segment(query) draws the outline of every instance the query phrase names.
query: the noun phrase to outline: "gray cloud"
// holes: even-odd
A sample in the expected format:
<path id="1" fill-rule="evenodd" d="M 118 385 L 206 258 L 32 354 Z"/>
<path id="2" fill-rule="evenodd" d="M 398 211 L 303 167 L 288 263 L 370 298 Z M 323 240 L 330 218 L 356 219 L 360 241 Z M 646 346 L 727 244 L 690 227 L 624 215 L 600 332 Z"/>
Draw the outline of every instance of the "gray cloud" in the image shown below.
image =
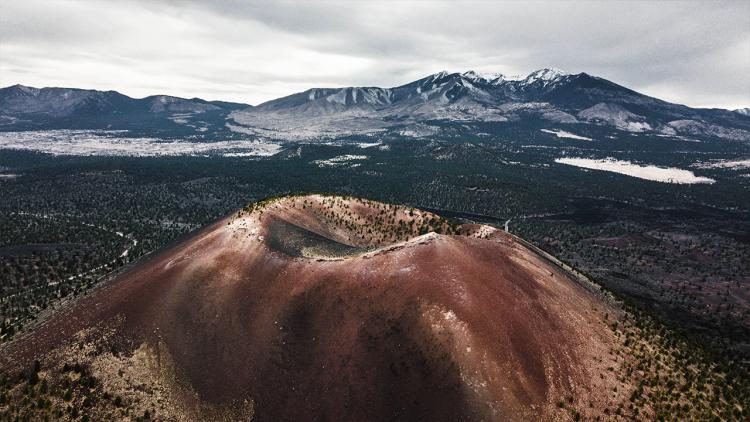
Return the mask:
<path id="1" fill-rule="evenodd" d="M 393 86 L 445 69 L 454 71 L 471 69 L 525 74 L 540 67 L 559 67 L 568 71 L 593 73 L 656 97 L 693 106 L 737 107 L 750 105 L 750 1 L 588 2 L 439 2 L 249 2 L 237 0 L 191 1 L 105 1 L 83 0 L 52 1 L 0 0 L 0 85 L 19 83 L 40 86 L 74 86 L 117 90 L 136 96 L 162 93 L 256 103 L 316 86 L 376 85 Z"/>

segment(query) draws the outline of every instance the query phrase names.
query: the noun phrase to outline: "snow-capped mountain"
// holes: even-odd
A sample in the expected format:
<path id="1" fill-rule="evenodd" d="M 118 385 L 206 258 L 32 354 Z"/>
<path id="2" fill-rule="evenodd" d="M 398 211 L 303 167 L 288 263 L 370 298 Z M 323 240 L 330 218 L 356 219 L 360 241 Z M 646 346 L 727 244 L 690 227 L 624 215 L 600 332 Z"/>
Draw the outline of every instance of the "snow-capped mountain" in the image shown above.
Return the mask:
<path id="1" fill-rule="evenodd" d="M 523 85 L 527 85 L 540 84 L 545 86 L 556 82 L 570 75 L 559 69 L 552 68 L 548 69 L 544 68 L 531 73 L 523 81 Z"/>
<path id="2" fill-rule="evenodd" d="M 734 110 L 734 112 L 747 116 L 750 116 L 750 107 L 746 107 L 744 108 L 739 108 Z"/>
<path id="3" fill-rule="evenodd" d="M 479 72 L 470 70 L 460 74 L 465 78 L 472 82 L 481 83 L 487 83 L 495 85 L 502 83 L 503 81 L 512 79 L 501 73 L 497 72 Z"/>
<path id="4" fill-rule="evenodd" d="M 694 109 L 649 97 L 604 79 L 583 73 L 570 74 L 558 69 L 540 69 L 524 77 L 507 77 L 500 73 L 482 73 L 470 70 L 462 73 L 440 72 L 407 84 L 391 88 L 318 88 L 267 102 L 250 109 L 233 112 L 230 116 L 244 131 L 256 128 L 283 132 L 290 136 L 300 133 L 325 133 L 329 128 L 331 133 L 377 130 L 399 123 L 412 123 L 432 120 L 453 121 L 488 121 L 513 123 L 531 119 L 561 124 L 591 124 L 611 127 L 622 131 L 668 135 L 699 135 L 738 140 L 750 140 L 750 122 L 737 113 L 715 109 Z"/>
<path id="5" fill-rule="evenodd" d="M 583 73 L 571 74 L 558 69 L 549 68 L 535 71 L 525 76 L 507 76 L 500 73 L 484 73 L 471 70 L 460 73 L 439 72 L 409 83 L 391 88 L 371 87 L 315 88 L 266 102 L 256 106 L 163 96 L 134 99 L 113 91 L 100 91 L 60 88 L 32 88 L 18 85 L 0 89 L 0 130 L 21 130 L 39 128 L 164 128 L 175 130 L 206 132 L 218 130 L 291 139 L 373 132 L 392 127 L 430 122 L 492 122 L 508 125 L 536 122 L 563 125 L 594 125 L 627 132 L 650 133 L 662 136 L 698 136 L 737 140 L 750 140 L 750 117 L 739 110 L 695 109 L 647 96 L 602 78 Z"/>

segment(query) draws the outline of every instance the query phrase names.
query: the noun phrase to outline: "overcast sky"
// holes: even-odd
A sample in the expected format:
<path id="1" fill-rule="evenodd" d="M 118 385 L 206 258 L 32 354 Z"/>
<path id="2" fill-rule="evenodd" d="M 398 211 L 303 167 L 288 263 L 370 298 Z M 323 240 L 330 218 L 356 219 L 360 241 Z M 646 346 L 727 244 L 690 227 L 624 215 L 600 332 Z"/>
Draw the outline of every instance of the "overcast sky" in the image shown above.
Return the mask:
<path id="1" fill-rule="evenodd" d="M 257 103 L 313 87 L 358 86 L 397 86 L 441 70 L 460 71 L 471 69 L 524 75 L 541 67 L 558 67 L 570 73 L 585 72 L 600 76 L 650 95 L 691 106 L 732 108 L 750 106 L 750 0 L 689 2 L 558 2 L 389 2 L 263 3 L 234 0 L 190 1 L 0 0 L 0 85 L 61 86 L 116 90 L 135 97 L 157 94 Z"/>

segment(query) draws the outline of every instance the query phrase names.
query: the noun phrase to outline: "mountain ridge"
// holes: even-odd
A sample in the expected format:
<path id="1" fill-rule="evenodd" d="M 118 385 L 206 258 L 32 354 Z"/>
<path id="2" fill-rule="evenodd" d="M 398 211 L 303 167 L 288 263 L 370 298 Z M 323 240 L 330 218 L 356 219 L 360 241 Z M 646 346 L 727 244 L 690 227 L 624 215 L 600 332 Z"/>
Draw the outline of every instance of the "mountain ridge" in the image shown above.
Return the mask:
<path id="1" fill-rule="evenodd" d="M 62 87 L 54 86 L 44 87 L 40 88 L 21 84 L 20 83 L 0 88 L 0 92 L 15 90 L 27 94 L 35 95 L 45 91 L 73 91 L 93 93 L 114 94 L 136 101 L 143 101 L 161 97 L 185 101 L 191 101 L 201 103 L 208 103 L 226 107 L 251 107 L 251 104 L 226 101 L 222 100 L 207 100 L 197 97 L 190 98 L 164 94 L 153 94 L 142 97 L 135 97 L 124 94 L 116 90 L 99 90 L 91 88 Z"/>
<path id="2" fill-rule="evenodd" d="M 521 78 L 507 78 L 500 74 L 483 76 L 475 71 L 449 73 L 442 71 L 409 83 L 390 88 L 370 87 L 314 88 L 262 103 L 252 108 L 231 112 L 229 118 L 251 131 L 255 128 L 270 129 L 288 134 L 318 128 L 317 134 L 325 133 L 326 127 L 334 133 L 367 129 L 371 131 L 390 126 L 396 121 L 409 124 L 433 120 L 458 121 L 515 122 L 532 119 L 561 124 L 587 124 L 610 127 L 629 132 L 649 132 L 661 135 L 702 135 L 734 140 L 750 140 L 750 121 L 739 113 L 716 109 L 696 109 L 651 97 L 605 79 L 584 73 L 569 74 L 557 69 L 541 69 Z M 370 121 L 362 128 L 366 118 Z"/>
<path id="3" fill-rule="evenodd" d="M 431 121 L 516 123 L 527 121 L 600 126 L 622 131 L 670 136 L 702 136 L 744 141 L 750 140 L 750 117 L 741 111 L 694 108 L 645 95 L 606 79 L 585 73 L 570 74 L 556 68 L 543 68 L 522 77 L 472 71 L 452 72 L 442 71 L 395 87 L 356 86 L 333 88 L 315 87 L 255 105 L 158 95 L 136 99 L 115 91 L 101 91 L 72 88 L 38 88 L 16 85 L 0 89 L 0 131 L 60 128 L 94 128 L 123 129 L 159 127 L 169 131 L 180 130 L 202 133 L 224 132 L 287 138 L 310 138 L 375 132 L 400 124 L 411 124 Z"/>
<path id="4" fill-rule="evenodd" d="M 134 98 L 113 90 L 104 91 L 89 89 L 54 87 L 37 88 L 18 84 L 0 89 L 0 130 L 78 129 L 140 129 L 158 132 L 165 129 L 178 132 L 186 126 L 187 119 L 198 115 L 207 121 L 192 125 L 192 129 L 201 130 L 222 119 L 230 111 L 251 107 L 245 104 L 217 101 L 209 101 L 198 98 L 190 99 L 166 95 L 152 95 L 141 98 Z"/>

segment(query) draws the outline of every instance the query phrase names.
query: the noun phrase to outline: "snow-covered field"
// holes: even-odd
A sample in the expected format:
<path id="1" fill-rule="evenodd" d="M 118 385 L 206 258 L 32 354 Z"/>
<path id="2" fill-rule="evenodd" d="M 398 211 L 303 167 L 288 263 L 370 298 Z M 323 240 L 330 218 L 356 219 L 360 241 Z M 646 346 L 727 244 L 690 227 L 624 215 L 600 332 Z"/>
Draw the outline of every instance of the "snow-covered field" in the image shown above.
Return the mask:
<path id="1" fill-rule="evenodd" d="M 365 149 L 377 147 L 377 149 L 384 150 L 385 146 L 385 150 L 387 150 L 388 145 L 383 145 L 382 141 L 366 142 L 360 142 L 342 141 L 330 140 L 332 141 L 316 142 L 312 142 L 308 144 L 315 144 L 331 146 L 339 147 L 348 146 L 354 146 Z"/>
<path id="2" fill-rule="evenodd" d="M 393 123 L 387 123 L 376 117 L 365 115 L 359 110 L 353 111 L 319 115 L 318 114 L 308 115 L 304 113 L 283 113 L 248 111 L 234 111 L 230 116 L 235 122 L 228 121 L 225 126 L 233 132 L 256 135 L 272 139 L 297 141 L 304 140 L 334 139 L 344 136 L 355 134 L 363 135 L 381 132 Z"/>
<path id="3" fill-rule="evenodd" d="M 716 180 L 706 177 L 696 176 L 692 171 L 675 168 L 664 168 L 651 165 L 640 165 L 632 163 L 628 161 L 617 160 L 613 158 L 600 159 L 578 158 L 569 158 L 557 158 L 554 162 L 583 168 L 613 172 L 652 181 L 680 184 L 696 184 L 698 183 L 711 184 Z"/>
<path id="4" fill-rule="evenodd" d="M 368 148 L 377 147 L 382 145 L 382 142 L 379 141 L 377 142 L 366 143 L 362 142 L 355 144 L 356 145 L 360 148 Z"/>
<path id="5" fill-rule="evenodd" d="M 271 156 L 283 149 L 279 143 L 266 141 L 252 140 L 221 141 L 213 142 L 199 142 L 179 140 L 164 140 L 156 138 L 134 138 L 122 137 L 122 131 L 55 130 L 50 131 L 0 132 L 0 149 L 29 150 L 58 155 L 103 156 L 177 156 L 181 155 L 192 156 L 206 155 L 235 157 L 254 156 Z"/>
<path id="6" fill-rule="evenodd" d="M 415 123 L 417 124 L 412 124 L 402 129 L 398 133 L 399 135 L 404 136 L 416 138 L 421 138 L 425 137 L 434 136 L 440 133 L 441 129 L 437 126 L 421 124 L 422 123 Z"/>
<path id="7" fill-rule="evenodd" d="M 741 159 L 739 160 L 729 160 L 711 161 L 693 164 L 692 167 L 705 169 L 710 168 L 719 168 L 737 170 L 750 168 L 750 159 Z"/>
<path id="8" fill-rule="evenodd" d="M 340 167 L 344 166 L 355 167 L 360 164 L 352 164 L 353 161 L 359 161 L 368 159 L 368 156 L 364 155 L 357 155 L 347 154 L 334 157 L 329 159 L 323 160 L 316 160 L 311 163 L 315 164 L 320 167 Z"/>
<path id="9" fill-rule="evenodd" d="M 560 138 L 568 138 L 572 139 L 588 141 L 592 141 L 594 139 L 578 135 L 562 130 L 539 129 L 545 133 L 553 134 Z"/>

